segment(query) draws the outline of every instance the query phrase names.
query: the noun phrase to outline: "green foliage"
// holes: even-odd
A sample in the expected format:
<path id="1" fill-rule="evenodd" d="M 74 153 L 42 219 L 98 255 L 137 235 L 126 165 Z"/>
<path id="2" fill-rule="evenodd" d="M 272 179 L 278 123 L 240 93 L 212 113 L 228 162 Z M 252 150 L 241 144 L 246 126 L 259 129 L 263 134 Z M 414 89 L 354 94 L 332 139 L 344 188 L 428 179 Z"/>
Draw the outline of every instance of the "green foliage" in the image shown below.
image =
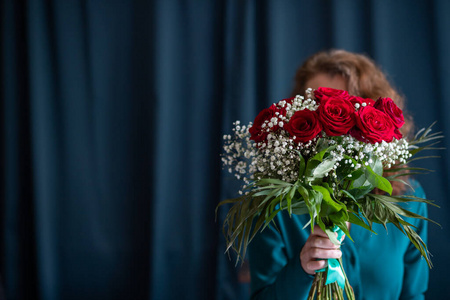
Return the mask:
<path id="1" fill-rule="evenodd" d="M 407 181 L 398 178 L 417 173 L 422 173 L 428 170 L 421 168 L 411 168 L 407 164 L 420 158 L 415 157 L 403 163 L 398 164 L 384 171 L 381 161 L 373 154 L 361 168 L 356 170 L 348 165 L 336 165 L 337 160 L 329 153 L 337 146 L 328 144 L 323 138 L 317 141 L 315 154 L 311 157 L 303 157 L 298 151 L 299 159 L 298 179 L 294 182 L 286 182 L 282 180 L 271 178 L 263 178 L 254 182 L 249 188 L 247 194 L 237 198 L 222 201 L 215 210 L 224 205 L 232 205 L 224 221 L 223 229 L 227 244 L 227 251 L 234 249 L 238 255 L 238 260 L 245 257 L 247 246 L 257 233 L 272 225 L 276 227 L 275 218 L 279 212 L 285 211 L 291 216 L 309 214 L 311 231 L 317 223 L 329 236 L 334 243 L 339 243 L 330 228 L 336 225 L 351 239 L 346 222 L 354 224 L 373 232 L 373 223 L 380 223 L 387 229 L 386 224 L 391 223 L 404 233 L 422 254 L 430 267 L 432 266 L 427 247 L 420 237 L 414 230 L 414 226 L 403 219 L 403 217 L 413 218 L 432 221 L 424 217 L 407 210 L 399 204 L 407 202 L 420 202 L 433 205 L 432 201 L 411 196 L 392 196 L 393 189 L 391 183 L 397 181 L 408 185 Z M 411 142 L 412 148 L 410 152 L 414 155 L 424 150 L 431 149 L 435 143 L 419 147 L 419 145 L 442 138 L 441 133 L 431 133 L 431 127 L 419 132 L 415 139 Z M 388 195 L 381 195 L 371 192 L 376 188 L 385 191 Z M 352 158 L 347 156 L 343 157 L 355 165 L 358 163 Z M 333 171 L 335 176 L 330 176 Z"/>

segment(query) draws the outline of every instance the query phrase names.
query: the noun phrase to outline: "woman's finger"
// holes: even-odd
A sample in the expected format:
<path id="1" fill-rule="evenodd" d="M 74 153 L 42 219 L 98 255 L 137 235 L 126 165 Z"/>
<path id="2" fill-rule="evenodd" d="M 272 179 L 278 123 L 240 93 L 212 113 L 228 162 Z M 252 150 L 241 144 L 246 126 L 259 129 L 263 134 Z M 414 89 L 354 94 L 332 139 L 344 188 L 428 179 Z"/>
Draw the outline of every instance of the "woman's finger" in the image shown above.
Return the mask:
<path id="1" fill-rule="evenodd" d="M 339 245 L 335 245 L 328 237 L 316 236 L 312 236 L 309 242 L 309 244 L 308 246 L 312 247 L 328 249 L 335 249 L 339 248 Z"/>
<path id="2" fill-rule="evenodd" d="M 310 234 L 313 236 L 318 236 L 327 237 L 328 239 L 328 235 L 317 225 L 315 225 L 314 228 L 313 232 Z M 345 234 L 343 234 L 340 240 L 341 244 L 345 238 Z M 350 223 L 347 222 L 347 227 L 350 228 Z M 334 233 L 336 237 L 338 236 L 337 232 Z"/>
<path id="3" fill-rule="evenodd" d="M 338 249 L 334 250 L 319 248 L 311 248 L 308 252 L 310 259 L 323 259 L 334 258 L 336 259 L 341 257 L 342 256 L 342 252 Z"/>
<path id="4" fill-rule="evenodd" d="M 307 263 L 306 266 L 309 270 L 314 271 L 321 269 L 327 266 L 328 263 L 327 260 L 315 260 Z"/>

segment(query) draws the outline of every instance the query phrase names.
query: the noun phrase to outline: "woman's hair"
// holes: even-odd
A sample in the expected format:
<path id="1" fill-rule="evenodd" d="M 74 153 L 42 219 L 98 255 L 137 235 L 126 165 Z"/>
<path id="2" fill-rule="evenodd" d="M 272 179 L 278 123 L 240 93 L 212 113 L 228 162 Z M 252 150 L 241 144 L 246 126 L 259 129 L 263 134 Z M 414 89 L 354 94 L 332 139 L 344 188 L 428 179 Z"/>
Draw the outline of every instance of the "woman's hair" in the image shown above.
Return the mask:
<path id="1" fill-rule="evenodd" d="M 298 94 L 303 95 L 307 87 L 305 86 L 306 82 L 318 74 L 327 74 L 331 76 L 340 75 L 347 81 L 348 92 L 353 95 L 365 98 L 370 98 L 376 101 L 380 97 L 388 97 L 394 100 L 394 101 L 400 109 L 404 110 L 404 98 L 393 88 L 380 68 L 368 57 L 364 55 L 349 52 L 342 50 L 330 50 L 316 53 L 308 58 L 296 72 L 294 88 L 291 97 Z M 405 124 L 401 129 L 402 135 L 408 136 L 412 130 L 413 125 L 412 118 L 404 112 L 405 120 Z"/>
<path id="2" fill-rule="evenodd" d="M 321 74 L 327 74 L 331 76 L 340 75 L 347 81 L 348 92 L 353 95 L 365 98 L 370 98 L 376 101 L 380 97 L 388 97 L 392 99 L 400 109 L 404 110 L 404 99 L 391 85 L 382 71 L 371 59 L 364 55 L 352 53 L 342 50 L 331 50 L 317 53 L 309 57 L 297 71 L 295 77 L 295 85 L 291 96 L 299 95 L 304 95 L 306 88 L 305 84 L 316 75 Z M 405 122 L 401 129 L 403 135 L 408 136 L 412 130 L 413 126 L 412 118 L 404 112 Z M 400 194 L 405 190 L 405 186 L 398 182 L 392 182 L 393 190 L 393 194 Z M 380 191 L 374 191 L 377 193 L 383 193 Z"/>

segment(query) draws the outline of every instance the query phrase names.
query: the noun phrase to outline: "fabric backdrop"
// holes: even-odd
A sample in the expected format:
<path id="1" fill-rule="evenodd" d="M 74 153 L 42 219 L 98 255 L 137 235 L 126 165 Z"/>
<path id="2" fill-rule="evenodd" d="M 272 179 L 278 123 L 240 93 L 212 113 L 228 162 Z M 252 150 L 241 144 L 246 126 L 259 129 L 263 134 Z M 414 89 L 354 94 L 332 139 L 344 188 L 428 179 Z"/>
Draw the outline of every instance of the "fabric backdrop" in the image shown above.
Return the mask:
<path id="1" fill-rule="evenodd" d="M 248 292 L 247 276 L 225 255 L 220 223 L 226 212 L 221 210 L 215 223 L 215 207 L 219 201 L 235 196 L 238 185 L 220 166 L 222 135 L 230 132 L 234 120 L 251 121 L 259 110 L 289 95 L 295 71 L 304 59 L 319 50 L 337 48 L 368 54 L 379 63 L 406 98 L 418 129 L 438 120 L 436 127 L 450 137 L 450 54 L 450 1 L 424 1 L 357 1 L 270 0 L 255 1 L 225 0 L 219 1 L 197 0 L 185 1 L 73 0 L 2 0 L 1 5 L 1 84 L 0 267 L 7 299 L 59 300 L 64 299 L 246 299 Z M 446 272 L 450 267 L 448 258 L 450 207 L 447 202 L 450 163 L 446 151 L 439 151 L 440 159 L 428 160 L 426 166 L 437 171 L 418 178 L 430 199 L 434 199 L 441 208 L 430 208 L 430 216 L 443 226 L 429 225 L 429 245 L 435 267 L 431 270 L 429 299 L 437 299 L 450 293 Z M 449 148 L 448 138 L 441 144 Z"/>

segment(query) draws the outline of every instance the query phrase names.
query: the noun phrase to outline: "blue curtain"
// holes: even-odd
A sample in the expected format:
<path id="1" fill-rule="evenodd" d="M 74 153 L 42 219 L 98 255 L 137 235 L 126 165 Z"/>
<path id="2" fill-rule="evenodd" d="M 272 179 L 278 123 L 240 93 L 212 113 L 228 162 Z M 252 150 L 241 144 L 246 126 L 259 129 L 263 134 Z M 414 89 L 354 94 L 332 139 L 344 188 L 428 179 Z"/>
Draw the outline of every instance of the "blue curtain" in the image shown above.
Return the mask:
<path id="1" fill-rule="evenodd" d="M 221 135 L 230 133 L 233 120 L 251 121 L 259 110 L 289 95 L 296 69 L 306 57 L 320 50 L 338 48 L 367 54 L 377 61 L 406 98 L 418 129 L 438 120 L 436 127 L 450 137 L 450 122 L 446 114 L 450 112 L 450 3 L 446 0 L 424 1 L 367 1 L 349 0 L 321 1 L 157 0 L 153 1 L 105 0 L 78 1 L 72 0 L 1 0 L 1 77 L 0 136 L 1 140 L 0 211 L 0 269 L 7 299 L 247 299 L 248 286 L 245 270 L 235 266 L 224 253 L 225 248 L 220 225 L 226 211 L 220 210 L 215 222 L 215 208 L 219 201 L 235 196 L 238 184 L 220 167 Z M 429 225 L 429 246 L 435 266 L 432 270 L 428 299 L 438 299 L 450 293 L 446 271 L 450 266 L 448 258 L 450 206 L 447 202 L 450 163 L 445 151 L 433 151 L 442 158 L 427 161 L 426 166 L 437 171 L 418 178 L 430 199 L 434 199 L 441 208 L 430 208 L 430 216 L 443 226 Z M 449 148 L 447 138 L 442 145 Z"/>

